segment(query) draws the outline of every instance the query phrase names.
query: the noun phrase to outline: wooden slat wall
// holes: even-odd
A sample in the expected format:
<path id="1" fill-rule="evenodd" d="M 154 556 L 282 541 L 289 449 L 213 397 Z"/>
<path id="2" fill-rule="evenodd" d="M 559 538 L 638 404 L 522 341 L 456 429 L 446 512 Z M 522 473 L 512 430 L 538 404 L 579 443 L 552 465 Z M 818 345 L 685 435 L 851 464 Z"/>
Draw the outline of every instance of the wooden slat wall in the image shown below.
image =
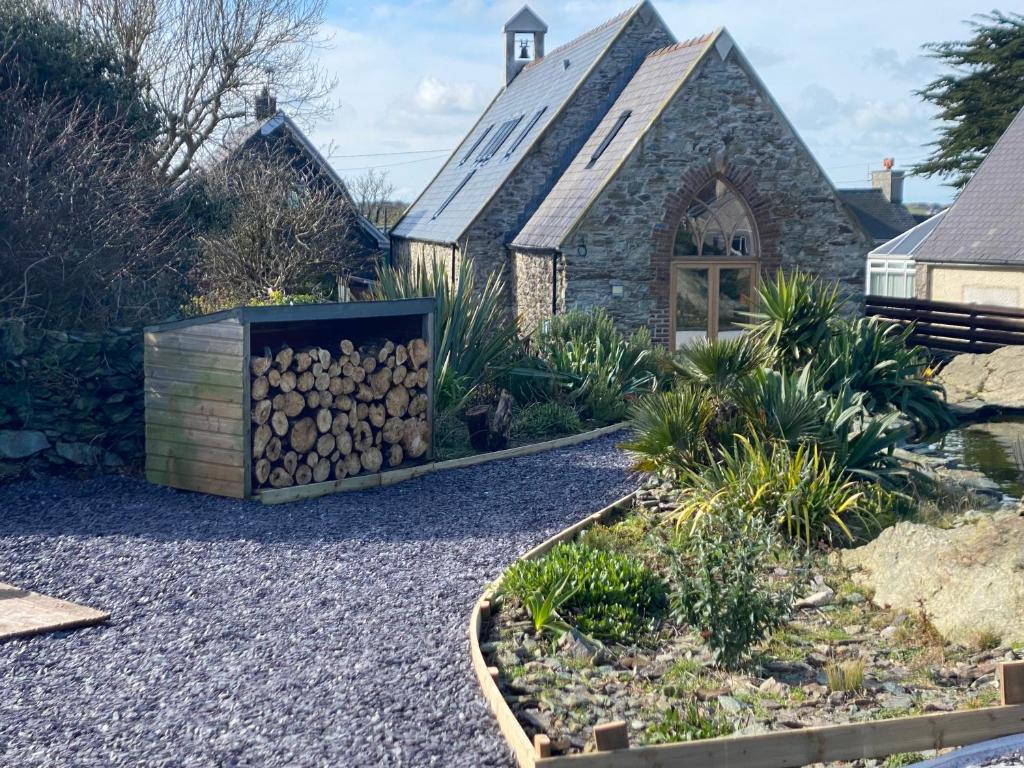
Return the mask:
<path id="1" fill-rule="evenodd" d="M 245 495 L 245 446 L 244 367 L 245 355 L 243 326 L 236 320 L 231 319 L 213 323 L 145 334 L 146 472 L 149 481 L 174 487 L 240 498 Z"/>
<path id="2" fill-rule="evenodd" d="M 865 313 L 869 316 L 876 316 L 904 326 L 914 326 L 909 341 L 935 351 L 954 352 L 987 353 L 1008 345 L 1024 345 L 1024 310 L 1007 307 L 998 307 L 868 295 L 865 299 Z"/>

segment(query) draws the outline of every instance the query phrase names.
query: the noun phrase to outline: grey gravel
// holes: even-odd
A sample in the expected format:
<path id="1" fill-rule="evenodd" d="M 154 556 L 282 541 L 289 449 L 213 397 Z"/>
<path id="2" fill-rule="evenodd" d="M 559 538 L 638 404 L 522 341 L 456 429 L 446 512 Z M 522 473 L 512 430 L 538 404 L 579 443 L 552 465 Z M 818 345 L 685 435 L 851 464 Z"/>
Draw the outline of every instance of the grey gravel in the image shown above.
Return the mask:
<path id="1" fill-rule="evenodd" d="M 36 481 L 0 487 L 0 581 L 112 611 L 112 622 L 104 626 L 0 643 L 0 766 L 465 766 L 507 766 L 512 762 L 470 670 L 466 632 L 468 614 L 480 591 L 516 556 L 555 531 L 636 488 L 626 457 L 615 448 L 619 435 L 567 449 L 432 475 L 391 487 L 275 507 L 177 492 L 125 477 Z"/>

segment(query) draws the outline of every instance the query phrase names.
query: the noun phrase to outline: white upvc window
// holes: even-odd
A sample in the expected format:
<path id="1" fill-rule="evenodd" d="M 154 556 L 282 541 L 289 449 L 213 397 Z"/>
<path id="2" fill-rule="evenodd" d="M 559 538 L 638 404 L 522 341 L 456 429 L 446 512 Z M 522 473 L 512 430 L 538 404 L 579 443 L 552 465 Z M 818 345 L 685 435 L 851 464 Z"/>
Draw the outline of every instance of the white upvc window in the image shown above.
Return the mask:
<path id="1" fill-rule="evenodd" d="M 913 298 L 915 294 L 915 263 L 911 258 L 894 256 L 869 256 L 867 265 L 866 284 L 866 293 L 870 295 L 884 296 L 900 298 Z"/>

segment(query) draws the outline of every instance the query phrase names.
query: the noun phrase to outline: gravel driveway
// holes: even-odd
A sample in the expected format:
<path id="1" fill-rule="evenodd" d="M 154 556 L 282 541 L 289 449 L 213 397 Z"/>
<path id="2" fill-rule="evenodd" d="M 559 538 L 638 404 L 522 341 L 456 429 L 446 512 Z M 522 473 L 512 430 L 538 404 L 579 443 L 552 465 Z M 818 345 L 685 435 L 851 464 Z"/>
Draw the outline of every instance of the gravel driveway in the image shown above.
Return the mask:
<path id="1" fill-rule="evenodd" d="M 615 435 L 567 449 L 436 474 L 387 488 L 274 507 L 176 492 L 126 478 L 42 481 L 0 487 L 0 580 L 111 611 L 114 617 L 106 626 L 0 643 L 0 766 L 429 766 L 503 766 L 512 764 L 471 672 L 465 633 L 470 609 L 484 585 L 518 554 L 563 527 L 630 491 L 635 485 Z"/>

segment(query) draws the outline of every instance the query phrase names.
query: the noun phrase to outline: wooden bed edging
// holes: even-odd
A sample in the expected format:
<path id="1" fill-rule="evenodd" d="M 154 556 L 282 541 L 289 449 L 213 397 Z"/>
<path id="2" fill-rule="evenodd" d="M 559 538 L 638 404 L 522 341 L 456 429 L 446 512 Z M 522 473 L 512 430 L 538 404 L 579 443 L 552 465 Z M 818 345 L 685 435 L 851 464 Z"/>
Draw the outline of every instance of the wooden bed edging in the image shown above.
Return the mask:
<path id="1" fill-rule="evenodd" d="M 532 764 L 538 768 L 756 768 L 795 768 L 813 763 L 885 757 L 891 754 L 960 746 L 990 739 L 1024 732 L 1024 703 L 972 710 L 775 732 L 750 736 L 726 737 L 697 741 L 555 757 L 537 760 Z"/>
<path id="2" fill-rule="evenodd" d="M 566 447 L 593 440 L 624 429 L 629 425 L 625 421 L 612 425 L 569 436 L 507 449 L 449 460 L 429 463 L 372 474 L 355 476 L 341 480 L 260 491 L 258 497 L 263 504 L 278 504 L 327 495 L 335 492 L 357 490 L 386 486 L 439 471 L 468 467 L 497 460 L 521 457 L 537 453 Z"/>
<path id="3" fill-rule="evenodd" d="M 978 709 L 800 729 L 747 736 L 729 736 L 713 739 L 550 757 L 550 739 L 539 733 L 532 743 L 500 691 L 496 668 L 488 666 L 478 643 L 484 617 L 490 615 L 490 599 L 501 582 L 500 576 L 476 602 L 469 623 L 470 657 L 479 685 L 520 768 L 797 768 L 813 763 L 885 757 L 898 753 L 964 746 L 1001 737 L 1024 733 L 1024 661 L 1002 662 L 997 667 L 1001 705 Z M 522 561 L 538 558 L 560 543 L 574 538 L 578 533 L 629 506 L 635 496 L 634 492 L 563 530 L 522 555 Z"/>
<path id="4" fill-rule="evenodd" d="M 484 696 L 496 718 L 501 732 L 512 750 L 520 768 L 532 768 L 541 763 L 537 750 L 525 732 L 501 693 L 496 676 L 488 666 L 480 649 L 479 641 L 483 618 L 490 613 L 490 599 L 502 580 L 500 576 L 484 593 L 474 606 L 469 623 L 470 656 L 473 668 Z M 615 512 L 626 508 L 633 502 L 635 491 L 554 535 L 520 556 L 520 560 L 529 560 L 538 558 L 560 543 L 571 539 L 583 530 L 601 521 Z"/>

